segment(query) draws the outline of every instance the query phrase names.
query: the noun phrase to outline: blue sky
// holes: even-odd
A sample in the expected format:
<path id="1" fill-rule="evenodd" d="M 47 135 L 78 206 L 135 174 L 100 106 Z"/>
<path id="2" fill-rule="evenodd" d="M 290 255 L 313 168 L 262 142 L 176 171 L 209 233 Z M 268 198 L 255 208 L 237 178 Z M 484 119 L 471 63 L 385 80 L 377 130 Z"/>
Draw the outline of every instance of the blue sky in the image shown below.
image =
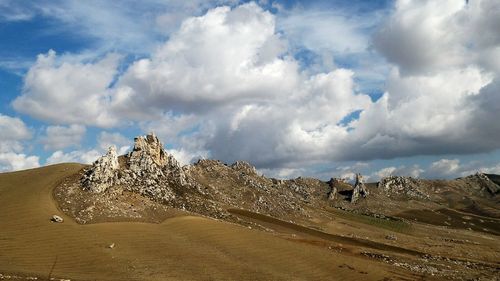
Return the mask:
<path id="1" fill-rule="evenodd" d="M 305 175 L 327 179 L 332 176 L 349 177 L 360 171 L 372 181 L 391 174 L 452 178 L 480 171 L 500 174 L 500 127 L 498 120 L 500 58 L 500 4 L 495 0 L 395 1 L 239 1 L 235 0 L 193 1 L 162 0 L 132 1 L 20 1 L 1 0 L 0 6 L 0 171 L 16 170 L 61 162 L 90 162 L 103 153 L 109 145 L 116 145 L 123 154 L 129 149 L 134 136 L 153 131 L 163 140 L 167 149 L 185 165 L 200 158 L 214 158 L 229 162 L 246 159 L 267 175 L 282 177 Z"/>

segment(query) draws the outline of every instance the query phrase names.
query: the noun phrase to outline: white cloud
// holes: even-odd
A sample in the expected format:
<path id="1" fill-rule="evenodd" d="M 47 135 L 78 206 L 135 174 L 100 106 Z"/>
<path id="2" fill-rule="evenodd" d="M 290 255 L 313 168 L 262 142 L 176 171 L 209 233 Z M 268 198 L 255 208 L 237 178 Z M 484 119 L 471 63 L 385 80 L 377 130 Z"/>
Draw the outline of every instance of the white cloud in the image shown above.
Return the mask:
<path id="1" fill-rule="evenodd" d="M 305 169 L 295 168 L 278 168 L 276 169 L 258 169 L 259 174 L 263 174 L 268 177 L 271 177 L 279 179 L 285 179 L 296 178 L 300 176 L 304 176 Z"/>
<path id="2" fill-rule="evenodd" d="M 202 17 L 191 18 L 184 21 L 179 31 L 173 34 L 167 42 L 149 59 L 143 59 L 135 62 L 119 80 L 117 94 L 121 98 L 114 104 L 118 109 L 142 111 L 146 107 L 153 111 L 167 107 L 173 111 L 189 113 L 210 109 L 227 103 L 254 102 L 278 98 L 291 92 L 295 85 L 294 81 L 297 77 L 295 61 L 277 58 L 283 52 L 279 36 L 274 33 L 274 19 L 272 15 L 251 2 L 231 10 L 227 7 L 221 7 L 210 10 Z"/>
<path id="3" fill-rule="evenodd" d="M 294 45 L 298 45 L 317 52 L 326 51 L 332 52 L 336 55 L 341 55 L 364 52 L 369 46 L 369 37 L 365 30 L 373 27 L 379 19 L 380 15 L 374 14 L 358 16 L 342 12 L 338 10 L 324 9 L 305 9 L 302 7 L 294 7 L 296 8 L 278 15 L 278 28 L 283 31 L 292 41 Z"/>
<path id="4" fill-rule="evenodd" d="M 442 175 L 448 175 L 457 173 L 457 172 L 460 168 L 460 161 L 457 159 L 442 159 L 440 160 L 432 163 L 428 170 L 428 173 Z"/>
<path id="5" fill-rule="evenodd" d="M 0 155 L 0 171 L 13 171 L 32 168 L 39 167 L 39 156 L 28 156 L 22 153 L 17 153 L 11 152 L 3 153 L 3 151 Z"/>
<path id="6" fill-rule="evenodd" d="M 119 56 L 111 54 L 94 63 L 76 63 L 58 62 L 55 51 L 51 50 L 46 54 L 39 55 L 36 62 L 30 69 L 25 78 L 23 91 L 22 95 L 14 100 L 13 105 L 16 110 L 30 115 L 36 118 L 50 122 L 56 123 L 93 125 L 105 127 L 115 125 L 119 122 L 107 109 L 109 98 L 108 87 L 112 81 L 115 74 Z"/>
<path id="7" fill-rule="evenodd" d="M 454 22 L 457 15 L 465 7 L 465 1 L 457 0 L 429 1 L 408 1 L 396 1 L 395 10 L 378 33 L 375 39 L 375 46 L 392 62 L 398 65 L 404 74 L 434 71 L 436 68 L 440 69 L 455 65 L 463 60 L 466 54 L 457 35 L 458 30 Z"/>
<path id="8" fill-rule="evenodd" d="M 24 146 L 23 142 L 27 140 L 31 139 L 32 135 L 31 131 L 21 119 L 0 114 L 0 171 L 8 171 L 39 167 L 39 158 L 36 156 L 30 156 L 22 153 Z"/>
<path id="9" fill-rule="evenodd" d="M 208 155 L 207 156 L 207 152 L 201 151 L 203 152 L 197 151 L 190 151 L 183 149 L 167 149 L 167 152 L 173 155 L 176 159 L 181 165 L 186 165 L 198 160 L 199 159 L 206 159 Z"/>
<path id="10" fill-rule="evenodd" d="M 500 6 L 491 0 L 471 1 L 468 6 L 464 1 L 407 1 L 396 1 L 394 12 L 389 17 L 376 37 L 375 42 L 377 49 L 396 65 L 387 79 L 386 95 L 373 106 L 361 114 L 360 120 L 355 122 L 351 145 L 357 143 L 362 149 L 356 150 L 350 156 L 368 159 L 381 157 L 386 158 L 427 154 L 468 153 L 493 150 L 499 148 L 498 142 L 494 141 L 500 136 L 500 128 L 497 124 L 499 96 L 493 93 L 498 91 L 498 68 L 494 67 L 495 61 L 487 65 L 483 61 L 490 61 L 491 54 L 483 50 L 496 50 L 499 46 L 500 31 L 490 27 L 499 21 L 493 14 L 500 12 Z M 353 150 L 345 149 L 349 154 Z"/>
<path id="11" fill-rule="evenodd" d="M 384 168 L 370 175 L 370 179 L 374 181 L 379 179 L 385 177 L 393 175 L 398 176 L 408 176 L 418 178 L 425 170 L 421 168 L 420 167 L 419 165 L 415 165 L 409 166 L 401 165 L 403 166 L 395 167 L 390 167 Z"/>
<path id="12" fill-rule="evenodd" d="M 128 139 L 119 133 L 112 133 L 103 131 L 99 133 L 97 143 L 97 147 L 90 149 L 82 149 L 65 152 L 62 150 L 58 150 L 54 152 L 47 158 L 45 163 L 48 164 L 75 162 L 80 163 L 89 164 L 93 163 L 96 159 L 105 154 L 109 147 L 113 146 L 117 147 L 117 151 L 118 155 L 122 155 L 126 153 L 130 148 L 130 143 L 133 141 Z"/>
<path id="13" fill-rule="evenodd" d="M 69 126 L 47 126 L 45 134 L 41 141 L 44 145 L 44 149 L 49 150 L 60 150 L 69 147 L 75 146 L 79 146 L 81 141 L 84 136 L 86 132 L 85 126 L 73 124 Z"/>
<path id="14" fill-rule="evenodd" d="M 26 139 L 30 139 L 32 135 L 29 129 L 21 119 L 0 114 L 0 141 L 14 141 Z"/>
<path id="15" fill-rule="evenodd" d="M 19 1 L 11 0 L 4 0 L 0 2 L 0 21 L 12 22 L 13 21 L 24 21 L 32 19 L 34 15 L 33 11 L 26 9 L 20 5 Z"/>
<path id="16" fill-rule="evenodd" d="M 130 146 L 131 140 L 127 139 L 126 137 L 119 133 L 111 133 L 103 131 L 99 134 L 98 141 L 98 145 L 101 150 L 101 151 L 105 152 L 111 146 L 116 146 L 118 155 L 122 155 L 126 153 L 130 148 Z"/>
<path id="17" fill-rule="evenodd" d="M 50 156 L 46 159 L 46 164 L 50 164 L 63 163 L 74 162 L 79 163 L 90 164 L 103 154 L 98 151 L 93 149 L 91 150 L 77 150 L 66 153 L 60 150 L 56 151 Z"/>
<path id="18" fill-rule="evenodd" d="M 57 59 L 53 52 L 40 56 L 27 75 L 23 95 L 13 103 L 17 110 L 51 122 L 107 127 L 133 122 L 146 131 L 155 131 L 184 162 L 192 161 L 196 155 L 204 155 L 230 162 L 240 159 L 249 161 L 263 169 L 282 168 L 285 174 L 309 165 L 337 160 L 365 160 L 427 154 L 467 153 L 499 149 L 500 126 L 493 121 L 498 119 L 498 64 L 495 58 L 498 48 L 496 21 L 489 11 L 497 8 L 492 1 L 477 1 L 483 4 L 466 6 L 462 1 L 445 1 L 441 4 L 405 0 L 397 2 L 395 10 L 376 37 L 375 47 L 395 65 L 386 82 L 386 94 L 376 102 L 358 90 L 355 71 L 332 66 L 317 71 L 301 70 L 290 46 L 291 38 L 297 21 L 291 16 L 289 34 L 276 32 L 276 17 L 254 3 L 210 9 L 204 15 L 184 20 L 177 31 L 169 32 L 169 39 L 149 56 L 135 61 L 123 73 L 117 74 L 118 58 L 114 55 L 92 62 L 83 62 L 68 56 Z M 341 17 L 333 23 L 350 26 L 347 42 L 327 41 L 316 46 L 334 52 L 368 52 L 370 41 L 362 29 L 372 26 L 373 22 L 360 23 Z M 52 159 L 75 159 L 80 151 L 73 155 L 60 152 Z M 312 21 L 305 24 L 305 30 L 325 24 Z M 408 174 L 415 175 L 422 173 L 418 167 L 408 167 Z M 311 33 L 307 42 L 315 42 L 319 35 Z M 349 115 L 360 111 L 359 119 Z M 379 173 L 396 172 L 399 167 Z"/>
<path id="19" fill-rule="evenodd" d="M 444 158 L 434 162 L 427 168 L 424 174 L 426 178 L 453 178 L 462 177 L 474 174 L 478 172 L 487 173 L 500 174 L 500 163 L 487 163 L 477 160 L 465 162 L 461 161 L 458 159 L 448 159 Z"/>

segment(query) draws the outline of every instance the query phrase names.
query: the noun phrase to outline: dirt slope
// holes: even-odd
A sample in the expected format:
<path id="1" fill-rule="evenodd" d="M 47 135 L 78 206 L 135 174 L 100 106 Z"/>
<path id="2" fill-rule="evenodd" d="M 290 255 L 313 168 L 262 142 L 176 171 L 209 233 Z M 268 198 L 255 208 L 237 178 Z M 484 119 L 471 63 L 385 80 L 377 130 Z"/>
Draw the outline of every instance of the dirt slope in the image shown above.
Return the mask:
<path id="1" fill-rule="evenodd" d="M 246 228 L 242 226 L 186 214 L 170 218 L 159 224 L 134 222 L 104 223 L 85 225 L 78 224 L 59 210 L 52 197 L 52 190 L 62 179 L 78 172 L 83 166 L 78 164 L 61 164 L 25 171 L 0 174 L 0 273 L 4 275 L 47 278 L 53 266 L 52 278 L 78 280 L 281 280 L 373 280 L 418 279 L 417 275 L 352 253 L 335 251 L 335 248 L 309 243 L 276 233 Z M 64 223 L 59 224 L 48 221 L 54 213 L 66 219 Z M 114 242 L 115 248 L 107 248 Z"/>

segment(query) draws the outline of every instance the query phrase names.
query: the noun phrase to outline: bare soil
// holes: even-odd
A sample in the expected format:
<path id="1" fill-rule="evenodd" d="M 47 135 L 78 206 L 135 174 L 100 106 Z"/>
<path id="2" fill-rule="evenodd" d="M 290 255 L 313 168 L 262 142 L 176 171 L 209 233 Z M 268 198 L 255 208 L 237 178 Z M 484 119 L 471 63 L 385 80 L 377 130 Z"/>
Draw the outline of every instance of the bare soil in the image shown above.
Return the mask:
<path id="1" fill-rule="evenodd" d="M 31 278 L 60 280 L 64 279 L 79 280 L 500 280 L 500 245 L 498 238 L 499 224 L 496 218 L 466 212 L 462 209 L 450 209 L 438 204 L 412 201 L 387 201 L 383 203 L 387 209 L 386 216 L 375 216 L 366 210 L 379 210 L 375 203 L 366 201 L 356 205 L 359 211 L 332 206 L 312 207 L 306 204 L 300 207 L 307 216 L 301 217 L 279 213 L 279 218 L 271 216 L 264 207 L 262 213 L 228 207 L 229 219 L 213 219 L 186 211 L 167 207 L 138 195 L 124 192 L 109 193 L 109 198 L 92 197 L 78 189 L 72 189 L 71 185 L 79 176 L 84 166 L 77 164 L 61 164 L 31 170 L 0 174 L 0 279 L 26 280 Z M 89 212 L 88 220 L 78 221 L 74 218 L 85 218 L 86 214 L 74 214 L 69 207 L 76 205 L 80 211 L 95 207 L 100 212 Z M 64 220 L 63 224 L 50 222 L 51 215 L 60 215 Z M 115 212 L 117 207 L 125 212 Z M 444 223 L 450 217 L 450 225 Z M 488 208 L 496 210 L 491 203 Z M 375 190 L 373 198 L 378 198 Z M 221 187 L 231 189 L 229 185 Z"/>

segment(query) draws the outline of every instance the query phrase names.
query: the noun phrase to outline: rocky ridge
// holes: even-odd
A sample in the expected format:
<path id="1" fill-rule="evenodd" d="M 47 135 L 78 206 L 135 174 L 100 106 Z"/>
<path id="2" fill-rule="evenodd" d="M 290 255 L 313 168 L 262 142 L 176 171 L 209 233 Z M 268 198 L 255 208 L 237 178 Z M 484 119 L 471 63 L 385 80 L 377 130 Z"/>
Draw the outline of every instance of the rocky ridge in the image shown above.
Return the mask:
<path id="1" fill-rule="evenodd" d="M 491 181 L 490 177 L 494 177 L 494 174 L 489 176 L 483 173 L 477 172 L 476 174 L 472 175 L 463 178 L 457 179 L 464 182 L 470 186 L 470 188 L 484 193 L 485 195 L 494 196 L 500 193 L 500 186 L 492 180 Z"/>
<path id="2" fill-rule="evenodd" d="M 202 159 L 191 165 L 181 166 L 176 159 L 165 150 L 162 144 L 154 134 L 136 137 L 132 151 L 125 155 L 117 156 L 116 149 L 112 148 L 85 170 L 79 182 L 73 186 L 73 191 L 77 187 L 93 194 L 100 194 L 97 200 L 100 205 L 112 210 L 113 216 L 118 216 L 115 199 L 125 192 L 139 194 L 165 206 L 218 218 L 231 218 L 230 209 L 244 209 L 277 217 L 289 217 L 306 218 L 314 215 L 314 210 L 331 207 L 351 209 L 370 208 L 375 205 L 380 205 L 383 211 L 384 198 L 393 198 L 393 204 L 410 199 L 417 200 L 430 200 L 432 194 L 436 198 L 436 192 L 426 181 L 409 177 L 400 177 L 392 176 L 381 179 L 376 186 L 364 183 L 361 174 L 357 174 L 355 185 L 350 185 L 343 179 L 333 178 L 327 182 L 310 178 L 300 178 L 286 180 L 269 178 L 259 175 L 255 167 L 244 161 L 238 161 L 230 165 L 217 160 Z M 475 196 L 486 192 L 490 197 L 496 195 L 500 187 L 485 176 L 475 175 L 470 178 L 462 179 L 457 192 Z M 89 202 L 85 210 L 85 221 L 92 221 L 92 217 L 100 210 Z M 152 203 L 148 203 L 148 212 L 158 208 Z M 476 185 L 474 192 L 467 190 L 467 184 Z M 131 213 L 136 219 L 141 214 Z"/>

